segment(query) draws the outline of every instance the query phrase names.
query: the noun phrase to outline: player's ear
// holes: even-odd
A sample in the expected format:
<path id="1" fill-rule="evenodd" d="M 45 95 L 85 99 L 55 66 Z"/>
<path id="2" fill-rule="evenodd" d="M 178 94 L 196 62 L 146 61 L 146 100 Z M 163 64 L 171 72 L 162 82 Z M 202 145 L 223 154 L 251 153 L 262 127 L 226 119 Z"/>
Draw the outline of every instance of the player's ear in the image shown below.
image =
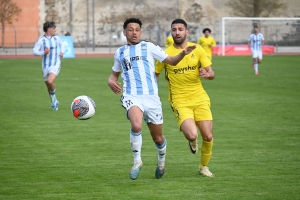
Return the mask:
<path id="1" fill-rule="evenodd" d="M 123 35 L 126 36 L 126 32 L 124 28 L 123 33 Z"/>

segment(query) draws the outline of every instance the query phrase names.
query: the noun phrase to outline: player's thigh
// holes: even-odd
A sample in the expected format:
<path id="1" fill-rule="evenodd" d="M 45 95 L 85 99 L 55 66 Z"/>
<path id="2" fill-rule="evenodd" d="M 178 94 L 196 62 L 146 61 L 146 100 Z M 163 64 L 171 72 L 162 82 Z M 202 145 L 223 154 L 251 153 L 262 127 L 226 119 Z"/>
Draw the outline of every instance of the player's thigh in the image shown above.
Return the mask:
<path id="1" fill-rule="evenodd" d="M 194 109 L 194 118 L 196 122 L 199 121 L 205 121 L 214 119 L 212 117 L 212 113 L 210 107 L 210 100 L 208 99 L 197 103 Z"/>
<path id="2" fill-rule="evenodd" d="M 121 100 L 122 105 L 126 110 L 127 118 L 131 121 L 132 125 L 139 126 L 143 125 L 142 124 L 143 115 L 144 109 L 140 99 L 134 96 L 130 95 L 122 95 L 120 100 Z"/>
<path id="3" fill-rule="evenodd" d="M 198 135 L 197 128 L 195 122 L 193 118 L 188 118 L 184 120 L 181 124 L 180 128 L 183 133 L 187 139 L 191 141 L 196 140 Z"/>
<path id="4" fill-rule="evenodd" d="M 163 118 L 162 105 L 160 99 L 158 95 L 142 95 L 142 102 L 144 109 L 144 120 L 147 124 L 150 123 L 157 125 L 163 123 Z"/>
<path id="5" fill-rule="evenodd" d="M 258 52 L 256 50 L 252 50 L 252 57 L 253 59 L 257 59 L 258 55 Z"/>
<path id="6" fill-rule="evenodd" d="M 184 102 L 173 102 L 171 105 L 173 112 L 174 115 L 177 121 L 177 122 L 179 129 L 180 130 L 181 130 L 181 126 L 184 121 L 188 119 L 192 119 L 194 122 L 194 116 L 193 109 Z"/>
<path id="7" fill-rule="evenodd" d="M 200 131 L 202 137 L 204 141 L 208 141 L 208 142 L 212 140 L 213 136 L 212 131 L 213 125 L 212 120 L 206 120 L 204 121 L 196 121 L 196 123 Z"/>
<path id="8" fill-rule="evenodd" d="M 60 71 L 60 65 L 58 65 L 54 66 L 46 67 L 42 69 L 44 80 L 44 81 L 48 81 L 49 83 L 53 83 L 58 75 Z"/>

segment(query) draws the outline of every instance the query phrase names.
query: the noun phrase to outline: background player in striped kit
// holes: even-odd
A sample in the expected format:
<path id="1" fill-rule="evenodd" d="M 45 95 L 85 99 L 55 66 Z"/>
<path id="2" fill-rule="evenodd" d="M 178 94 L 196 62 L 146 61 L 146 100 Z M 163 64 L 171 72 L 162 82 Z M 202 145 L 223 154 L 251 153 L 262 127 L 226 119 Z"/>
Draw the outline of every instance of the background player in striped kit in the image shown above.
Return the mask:
<path id="1" fill-rule="evenodd" d="M 149 130 L 158 152 L 158 162 L 155 173 L 156 178 L 160 178 L 163 176 L 165 169 L 166 139 L 162 134 L 162 128 L 163 118 L 161 102 L 158 93 L 157 81 L 155 76 L 154 67 L 154 59 L 174 65 L 175 65 L 195 48 L 195 46 L 189 46 L 182 50 L 178 55 L 171 57 L 166 54 L 159 46 L 147 41 L 140 41 L 142 22 L 136 18 L 129 18 L 124 23 L 123 27 L 124 29 L 123 33 L 126 38 L 128 44 L 121 47 L 116 50 L 114 58 L 114 65 L 112 68 L 113 71 L 108 80 L 108 84 L 114 93 L 120 94 L 122 90 L 119 85 L 118 79 L 122 70 L 123 87 L 123 94 L 121 98 L 122 105 L 127 111 L 127 116 L 131 123 L 130 138 L 131 148 L 134 159 L 134 163 L 129 175 L 132 180 L 137 179 L 141 168 L 143 164 L 141 158 L 142 136 L 141 138 L 142 124 L 142 119 L 144 119 L 148 126 Z"/>
<path id="2" fill-rule="evenodd" d="M 259 31 L 258 26 L 254 26 L 254 33 L 251 34 L 248 39 L 248 46 L 251 47 L 252 54 L 253 60 L 252 66 L 254 67 L 255 73 L 257 76 L 258 74 L 258 64 L 260 64 L 262 60 L 262 45 L 264 45 L 264 37 L 262 33 L 259 33 Z"/>
<path id="3" fill-rule="evenodd" d="M 33 48 L 33 54 L 37 56 L 42 56 L 42 70 L 45 83 L 47 87 L 47 90 L 50 96 L 51 102 L 51 106 L 53 110 L 58 110 L 58 106 L 59 102 L 56 97 L 56 93 L 55 80 L 58 75 L 60 71 L 60 67 L 61 63 L 60 58 L 62 58 L 64 53 L 62 52 L 64 51 L 62 43 L 60 37 L 55 35 L 56 31 L 56 27 L 55 22 L 45 22 L 43 25 L 43 29 L 45 33 L 44 35 L 39 37 Z"/>

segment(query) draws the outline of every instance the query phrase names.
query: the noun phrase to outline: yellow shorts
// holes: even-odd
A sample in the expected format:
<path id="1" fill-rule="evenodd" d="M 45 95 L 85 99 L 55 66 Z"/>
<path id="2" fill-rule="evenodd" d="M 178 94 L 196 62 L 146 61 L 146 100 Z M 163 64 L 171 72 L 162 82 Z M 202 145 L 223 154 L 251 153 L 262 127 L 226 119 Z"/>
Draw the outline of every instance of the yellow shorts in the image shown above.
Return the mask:
<path id="1" fill-rule="evenodd" d="M 183 100 L 180 100 L 172 102 L 171 105 L 174 114 L 177 120 L 179 130 L 181 125 L 186 119 L 190 118 L 194 119 L 195 123 L 197 121 L 201 121 L 212 120 L 212 114 L 210 108 L 210 100 L 207 94 L 205 93 L 199 98 Z"/>

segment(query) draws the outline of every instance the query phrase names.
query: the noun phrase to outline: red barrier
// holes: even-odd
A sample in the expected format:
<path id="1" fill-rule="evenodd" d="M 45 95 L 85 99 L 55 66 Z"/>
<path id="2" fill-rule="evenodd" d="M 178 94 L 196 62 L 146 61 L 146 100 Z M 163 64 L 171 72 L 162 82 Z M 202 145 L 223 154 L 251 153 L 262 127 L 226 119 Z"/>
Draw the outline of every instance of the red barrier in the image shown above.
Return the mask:
<path id="1" fill-rule="evenodd" d="M 251 48 L 247 45 L 226 45 L 225 48 L 225 54 L 226 56 L 231 55 L 231 56 L 236 55 L 244 56 L 247 55 L 252 55 L 251 50 Z M 269 45 L 266 45 L 262 46 L 262 51 L 263 55 L 269 54 L 273 54 L 275 51 L 275 50 L 274 46 Z M 217 45 L 219 46 L 214 47 L 212 53 L 214 55 L 222 55 L 222 46 Z"/>

